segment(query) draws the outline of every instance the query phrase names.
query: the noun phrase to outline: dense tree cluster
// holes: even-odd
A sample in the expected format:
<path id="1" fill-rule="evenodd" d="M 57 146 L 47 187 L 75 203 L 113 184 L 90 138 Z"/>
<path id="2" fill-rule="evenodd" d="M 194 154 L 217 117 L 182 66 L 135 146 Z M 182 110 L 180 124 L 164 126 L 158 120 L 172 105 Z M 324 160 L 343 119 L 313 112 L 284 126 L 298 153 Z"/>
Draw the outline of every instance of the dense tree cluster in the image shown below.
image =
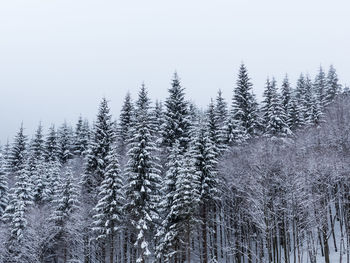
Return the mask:
<path id="1" fill-rule="evenodd" d="M 330 252 L 338 253 L 341 260 L 350 260 L 350 197 L 349 160 L 350 98 L 348 89 L 342 90 L 335 69 L 331 66 L 327 75 L 321 67 L 314 80 L 302 73 L 293 89 L 286 75 L 280 88 L 274 78 L 267 79 L 261 105 L 257 102 L 246 66 L 242 64 L 235 84 L 230 109 L 220 90 L 204 112 L 187 100 L 179 77 L 175 72 L 166 101 L 152 104 L 144 83 L 141 87 L 135 102 L 128 93 L 125 98 L 118 122 L 114 122 L 107 98 L 101 100 L 96 119 L 92 126 L 80 116 L 74 128 L 65 122 L 57 129 L 52 124 L 46 134 L 41 123 L 30 141 L 22 124 L 12 143 L 0 148 L 0 262 L 12 263 L 57 262 L 111 263 L 184 262 L 233 262 L 237 263 L 270 262 L 318 262 L 322 256 L 326 263 L 330 263 Z"/>

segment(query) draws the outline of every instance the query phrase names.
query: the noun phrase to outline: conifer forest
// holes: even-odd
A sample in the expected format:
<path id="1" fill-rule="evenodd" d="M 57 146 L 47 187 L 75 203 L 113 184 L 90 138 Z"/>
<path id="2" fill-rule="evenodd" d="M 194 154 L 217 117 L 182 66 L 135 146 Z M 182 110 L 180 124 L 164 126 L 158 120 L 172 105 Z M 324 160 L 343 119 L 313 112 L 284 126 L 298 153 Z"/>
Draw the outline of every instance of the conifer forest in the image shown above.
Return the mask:
<path id="1" fill-rule="evenodd" d="M 40 122 L 34 134 L 28 134 L 24 123 L 18 125 L 18 131 L 11 140 L 1 145 L 0 156 L 0 263 L 238 263 L 350 263 L 350 89 L 341 84 L 334 66 L 325 69 L 320 67 L 316 76 L 301 74 L 296 83 L 290 83 L 287 75 L 280 84 L 273 77 L 266 80 L 262 100 L 258 103 L 247 67 L 242 63 L 233 79 L 231 100 L 227 101 L 220 90 L 208 95 L 208 106 L 204 108 L 195 105 L 189 97 L 179 76 L 175 73 L 169 85 L 165 101 L 151 101 L 146 84 L 141 85 L 138 94 L 125 94 L 121 110 L 110 108 L 109 98 L 96 98 L 96 117 L 92 121 L 77 115 L 77 122 L 44 127 Z"/>

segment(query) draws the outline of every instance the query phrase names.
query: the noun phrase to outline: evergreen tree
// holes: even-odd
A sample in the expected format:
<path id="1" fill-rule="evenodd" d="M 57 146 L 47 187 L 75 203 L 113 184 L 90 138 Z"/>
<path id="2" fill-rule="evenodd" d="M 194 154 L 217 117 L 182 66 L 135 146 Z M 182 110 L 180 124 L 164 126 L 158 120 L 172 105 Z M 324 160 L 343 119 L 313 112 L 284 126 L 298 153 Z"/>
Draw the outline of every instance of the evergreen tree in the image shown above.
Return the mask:
<path id="1" fill-rule="evenodd" d="M 218 132 L 219 136 L 219 145 L 222 149 L 223 148 L 225 147 L 226 137 L 226 133 L 225 135 L 226 130 L 226 126 L 228 122 L 228 115 L 227 104 L 225 100 L 222 96 L 222 93 L 220 89 L 216 98 L 215 111 L 215 117 L 216 121 L 218 124 L 219 128 Z"/>
<path id="2" fill-rule="evenodd" d="M 7 240 L 7 245 L 9 256 L 8 262 L 27 262 L 26 257 L 26 249 L 29 244 L 25 243 L 25 238 L 27 235 L 27 216 L 28 210 L 31 204 L 33 199 L 32 192 L 32 187 L 30 181 L 28 177 L 28 171 L 22 166 L 21 170 L 18 170 L 16 174 L 16 182 L 11 194 L 10 195 L 10 201 L 4 212 L 3 219 L 7 223 L 10 232 L 8 242 Z"/>
<path id="3" fill-rule="evenodd" d="M 126 195 L 127 199 L 126 208 L 127 213 L 133 227 L 133 232 L 136 236 L 135 244 L 139 252 L 137 262 L 144 262 L 151 255 L 149 244 L 151 235 L 150 232 L 154 226 L 155 220 L 158 220 L 157 205 L 159 198 L 159 187 L 160 179 L 159 174 L 160 172 L 154 155 L 155 151 L 155 146 L 151 131 L 152 121 L 150 116 L 149 107 L 150 102 L 144 84 L 139 93 L 139 97 L 136 106 L 136 122 L 133 132 L 133 136 L 130 141 L 130 149 L 128 153 L 129 158 L 126 169 L 127 184 L 126 191 Z"/>
<path id="4" fill-rule="evenodd" d="M 44 145 L 44 141 L 43 128 L 40 122 L 33 139 L 31 142 L 30 149 L 31 153 L 35 156 L 35 158 L 41 159 L 44 155 L 45 148 Z"/>
<path id="5" fill-rule="evenodd" d="M 97 189 L 103 180 L 106 167 L 107 167 L 107 156 L 111 148 L 115 142 L 115 138 L 114 123 L 111 116 L 109 107 L 106 98 L 103 98 L 100 104 L 99 111 L 97 115 L 97 119 L 95 123 L 86 160 L 85 168 L 83 179 L 83 185 L 85 190 L 89 192 L 94 191 Z"/>
<path id="6" fill-rule="evenodd" d="M 155 104 L 155 107 L 153 112 L 154 120 L 154 135 L 156 139 L 156 142 L 157 146 L 161 143 L 162 129 L 162 128 L 164 121 L 164 115 L 162 102 L 161 102 L 157 100 Z"/>
<path id="7" fill-rule="evenodd" d="M 224 148 L 220 145 L 221 142 L 220 125 L 217 118 L 216 119 L 215 110 L 215 106 L 213 101 L 212 99 L 207 110 L 206 123 L 208 129 L 209 135 L 209 136 L 213 144 L 213 150 L 215 153 L 215 157 L 219 157 L 219 156 L 222 152 Z"/>
<path id="8" fill-rule="evenodd" d="M 82 116 L 80 116 L 76 125 L 74 139 L 74 154 L 78 156 L 85 156 L 86 153 L 88 148 L 89 143 L 90 133 L 89 124 L 87 120 L 83 120 Z"/>
<path id="9" fill-rule="evenodd" d="M 63 164 L 67 162 L 69 159 L 73 158 L 73 133 L 71 127 L 70 128 L 66 122 L 64 122 L 60 128 L 58 130 L 58 155 L 59 159 Z"/>
<path id="10" fill-rule="evenodd" d="M 56 132 L 55 127 L 53 124 L 49 129 L 48 135 L 47 135 L 45 143 L 45 160 L 49 162 L 58 160 L 58 152 L 59 152 L 57 136 Z"/>
<path id="11" fill-rule="evenodd" d="M 130 138 L 132 125 L 133 125 L 134 117 L 134 107 L 133 102 L 132 102 L 130 93 L 128 92 L 125 97 L 123 105 L 121 111 L 119 119 L 119 122 L 117 130 L 117 134 L 119 151 L 120 156 L 124 156 L 127 151 L 127 145 Z"/>
<path id="12" fill-rule="evenodd" d="M 169 149 L 170 149 L 176 140 L 178 140 L 181 148 L 185 150 L 187 148 L 189 141 L 190 125 L 188 104 L 185 100 L 184 96 L 184 88 L 181 86 L 179 77 L 176 72 L 172 81 L 171 88 L 167 91 L 169 91 L 169 97 L 166 99 L 165 104 L 166 109 L 165 112 L 165 118 L 163 128 L 163 145 Z"/>
<path id="13" fill-rule="evenodd" d="M 116 232 L 121 230 L 121 225 L 123 216 L 122 212 L 122 208 L 124 204 L 124 200 L 122 180 L 121 173 L 119 167 L 118 158 L 116 152 L 112 149 L 107 158 L 108 162 L 104 179 L 101 184 L 98 195 L 100 199 L 94 209 L 95 215 L 93 216 L 94 220 L 94 230 L 97 234 L 97 238 L 109 243 L 110 259 L 111 263 L 115 262 L 114 259 L 115 242 L 116 238 Z"/>
<path id="14" fill-rule="evenodd" d="M 326 82 L 326 89 L 325 104 L 327 105 L 334 100 L 337 95 L 341 92 L 341 86 L 338 82 L 338 77 L 335 68 L 331 65 L 328 72 Z"/>
<path id="15" fill-rule="evenodd" d="M 9 168 L 11 172 L 15 173 L 19 171 L 24 167 L 26 160 L 27 148 L 26 150 L 27 138 L 24 134 L 24 130 L 22 122 L 20 129 L 15 137 L 10 151 L 8 163 L 9 164 Z"/>
<path id="16" fill-rule="evenodd" d="M 207 263 L 208 261 L 208 224 L 208 214 L 215 209 L 216 204 L 215 203 L 218 198 L 218 183 L 216 167 L 217 161 L 214 150 L 213 143 L 210 139 L 208 132 L 206 128 L 200 127 L 194 140 L 194 145 L 191 154 L 194 157 L 195 179 L 193 186 L 199 193 L 200 217 L 201 223 L 201 229 L 203 256 L 202 262 Z"/>
<path id="17" fill-rule="evenodd" d="M 78 189 L 75 181 L 70 167 L 68 167 L 65 173 L 65 175 L 59 191 L 59 193 L 54 201 L 54 211 L 50 221 L 53 222 L 55 227 L 54 238 L 56 253 L 54 254 L 63 255 L 64 261 L 74 262 L 76 252 L 77 243 L 80 239 L 80 232 L 78 228 L 77 230 L 79 219 L 77 215 L 79 211 Z M 62 252 L 56 251 L 62 248 Z"/>
<path id="18" fill-rule="evenodd" d="M 238 78 L 236 86 L 234 90 L 234 94 L 232 102 L 231 116 L 239 125 L 236 126 L 243 128 L 243 133 L 249 136 L 254 136 L 257 132 L 258 126 L 257 103 L 254 95 L 252 92 L 252 84 L 248 75 L 247 69 L 244 64 L 241 64 L 239 71 Z"/>
<path id="19" fill-rule="evenodd" d="M 0 154 L 0 220 L 3 215 L 6 207 L 8 203 L 8 192 L 7 175 L 5 167 L 5 161 L 1 153 Z"/>
<path id="20" fill-rule="evenodd" d="M 327 81 L 326 76 L 324 72 L 322 67 L 320 65 L 319 71 L 315 78 L 314 85 L 314 89 L 317 95 L 317 99 L 318 99 L 321 106 L 322 107 L 324 107 L 326 103 L 327 89 Z"/>
<path id="21" fill-rule="evenodd" d="M 288 76 L 286 75 L 283 81 L 281 91 L 281 101 L 283 109 L 289 120 L 290 113 L 289 111 L 291 106 L 292 94 L 292 90 L 289 81 Z"/>

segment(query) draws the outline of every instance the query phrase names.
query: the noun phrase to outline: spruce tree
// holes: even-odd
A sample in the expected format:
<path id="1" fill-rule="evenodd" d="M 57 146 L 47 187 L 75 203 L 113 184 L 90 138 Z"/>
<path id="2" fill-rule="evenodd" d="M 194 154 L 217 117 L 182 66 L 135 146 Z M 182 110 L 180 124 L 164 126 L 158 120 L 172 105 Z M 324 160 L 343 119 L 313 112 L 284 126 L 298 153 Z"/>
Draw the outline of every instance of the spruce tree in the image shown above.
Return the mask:
<path id="1" fill-rule="evenodd" d="M 126 169 L 127 184 L 126 189 L 126 195 L 127 199 L 126 208 L 127 213 L 133 228 L 132 233 L 136 234 L 136 239 L 134 241 L 138 250 L 138 258 L 136 262 L 146 262 L 146 259 L 151 255 L 149 242 L 151 242 L 151 231 L 154 227 L 155 221 L 158 220 L 157 205 L 159 201 L 159 190 L 160 178 L 159 174 L 160 172 L 155 155 L 155 146 L 151 128 L 152 124 L 152 120 L 150 115 L 149 106 L 150 102 L 144 84 L 139 93 L 139 97 L 136 103 L 136 121 L 133 132 L 133 135 L 130 141 L 130 149 L 128 153 L 129 158 Z"/>
<path id="2" fill-rule="evenodd" d="M 225 148 L 226 136 L 226 127 L 228 120 L 228 115 L 227 104 L 224 98 L 223 98 L 221 90 L 219 90 L 216 98 L 215 111 L 215 118 L 217 123 L 219 127 L 218 133 L 219 135 L 219 146 L 223 149 Z"/>
<path id="3" fill-rule="evenodd" d="M 73 133 L 71 127 L 70 128 L 66 122 L 64 122 L 60 128 L 58 130 L 58 157 L 62 164 L 66 163 L 69 160 L 73 158 Z"/>
<path id="4" fill-rule="evenodd" d="M 206 127 L 200 127 L 194 140 L 194 145 L 191 154 L 194 159 L 194 164 L 196 181 L 195 181 L 193 186 L 199 193 L 199 199 L 200 211 L 199 211 L 201 223 L 201 230 L 202 242 L 203 256 L 202 263 L 208 263 L 208 249 L 209 249 L 207 236 L 208 234 L 208 214 L 214 210 L 216 205 L 215 203 L 218 198 L 218 183 L 216 167 L 217 163 L 214 150 L 213 143 L 210 138 Z"/>
<path id="5" fill-rule="evenodd" d="M 44 141 L 43 128 L 41 124 L 42 123 L 40 123 L 35 133 L 34 137 L 31 142 L 30 147 L 30 151 L 35 157 L 36 158 L 41 159 L 44 155 L 45 148 L 44 145 Z"/>
<path id="6" fill-rule="evenodd" d="M 1 153 L 0 154 L 0 220 L 3 215 L 6 207 L 8 204 L 8 192 L 7 175 L 5 165 L 5 161 Z"/>
<path id="7" fill-rule="evenodd" d="M 165 116 L 163 128 L 163 144 L 166 148 L 170 149 L 177 139 L 180 143 L 180 147 L 184 150 L 187 148 L 189 141 L 190 125 L 188 104 L 185 100 L 184 88 L 181 86 L 179 77 L 175 72 L 172 82 L 171 87 L 168 91 L 169 95 L 165 102 Z"/>
<path id="8" fill-rule="evenodd" d="M 89 148 L 87 154 L 86 162 L 84 170 L 83 182 L 83 186 L 86 191 L 91 192 L 91 191 L 95 192 L 103 180 L 106 167 L 107 167 L 107 156 L 113 146 L 115 142 L 115 135 L 114 124 L 106 98 L 103 98 L 100 104 L 96 122 L 95 122 L 93 130 L 91 137 Z"/>
<path id="9" fill-rule="evenodd" d="M 326 82 L 326 88 L 325 105 L 327 105 L 332 102 L 335 98 L 341 91 L 341 86 L 338 82 L 338 77 L 335 68 L 331 65 L 328 72 Z"/>
<path id="10" fill-rule="evenodd" d="M 74 139 L 74 154 L 81 157 L 85 156 L 86 153 L 88 148 L 90 135 L 89 124 L 87 120 L 83 120 L 82 116 L 79 116 L 78 122 L 77 122 L 75 130 Z"/>
<path id="11" fill-rule="evenodd" d="M 316 93 L 321 107 L 323 108 L 326 104 L 327 100 L 326 101 L 327 93 L 327 81 L 325 73 L 322 67 L 320 65 L 319 71 L 315 78 L 314 85 L 314 89 Z"/>
<path id="12" fill-rule="evenodd" d="M 54 124 L 53 126 L 52 124 L 49 129 L 49 131 L 45 141 L 45 160 L 49 162 L 58 160 L 58 154 L 59 150 L 58 145 L 57 135 Z"/>
<path id="13" fill-rule="evenodd" d="M 9 163 L 9 168 L 11 172 L 15 173 L 23 169 L 26 161 L 27 149 L 27 138 L 25 134 L 24 136 L 24 131 L 23 124 L 22 122 L 20 129 L 16 135 L 12 144 L 9 156 L 8 165 Z"/>
<path id="14" fill-rule="evenodd" d="M 118 128 L 117 129 L 117 133 L 119 152 L 120 156 L 124 156 L 127 151 L 127 145 L 131 135 L 131 128 L 133 124 L 134 118 L 134 106 L 131 97 L 130 93 L 128 92 L 125 97 L 124 101 L 119 118 Z"/>
<path id="15" fill-rule="evenodd" d="M 249 136 L 254 136 L 258 131 L 258 126 L 257 103 L 254 95 L 252 92 L 252 84 L 248 75 L 248 72 L 244 64 L 241 64 L 239 71 L 238 78 L 234 92 L 232 101 L 231 116 L 239 125 L 243 130 L 242 134 L 243 133 Z"/>
<path id="16" fill-rule="evenodd" d="M 283 109 L 289 120 L 290 113 L 289 112 L 291 105 L 292 95 L 292 91 L 287 74 L 284 79 L 283 79 L 281 91 L 281 101 Z"/>
<path id="17" fill-rule="evenodd" d="M 64 177 L 63 181 L 59 190 L 59 193 L 54 201 L 54 210 L 53 214 L 49 220 L 54 224 L 55 228 L 54 234 L 54 238 L 56 253 L 54 253 L 62 256 L 66 262 L 75 262 L 74 259 L 76 260 L 75 255 L 77 251 L 75 251 L 78 241 L 80 241 L 80 232 L 78 228 L 79 217 L 78 219 L 77 216 L 80 206 L 78 198 L 78 189 L 70 167 L 67 167 Z"/>
<path id="18" fill-rule="evenodd" d="M 107 165 L 104 179 L 101 184 L 98 195 L 99 199 L 97 204 L 94 209 L 95 216 L 93 216 L 94 222 L 93 221 L 94 231 L 96 232 L 98 240 L 102 240 L 109 245 L 110 257 L 110 263 L 114 263 L 114 255 L 116 236 L 117 231 L 121 231 L 123 216 L 122 209 L 125 201 L 124 198 L 123 188 L 121 172 L 119 168 L 119 164 L 117 154 L 115 150 L 111 149 L 107 159 L 108 164 Z"/>

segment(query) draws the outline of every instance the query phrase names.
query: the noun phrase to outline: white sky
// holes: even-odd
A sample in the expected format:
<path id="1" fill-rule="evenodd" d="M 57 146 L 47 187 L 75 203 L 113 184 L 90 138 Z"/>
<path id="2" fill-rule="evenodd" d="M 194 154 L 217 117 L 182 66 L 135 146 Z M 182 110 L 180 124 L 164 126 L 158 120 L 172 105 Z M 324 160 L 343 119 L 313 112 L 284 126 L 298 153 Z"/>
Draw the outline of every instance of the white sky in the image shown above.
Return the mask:
<path id="1" fill-rule="evenodd" d="M 113 0 L 0 0 L 0 140 L 3 144 L 7 138 L 12 138 L 23 120 L 27 133 L 32 133 L 40 120 L 46 128 L 52 123 L 60 124 L 65 120 L 75 123 L 80 113 L 92 120 L 95 116 L 100 99 L 104 96 L 108 97 L 115 118 L 119 112 L 125 94 L 129 89 L 135 98 L 141 83 L 145 81 L 152 98 L 164 99 L 174 70 L 178 71 L 188 97 L 204 108 L 220 87 L 226 98 L 230 100 L 240 62 L 245 61 L 254 85 L 255 93 L 260 97 L 267 76 L 275 76 L 279 83 L 287 71 L 293 84 L 301 71 L 314 75 L 321 63 L 326 69 L 331 63 L 335 65 L 342 83 L 349 83 L 350 11 L 350 2 L 345 0 L 296 0 L 290 1 L 274 0 L 179 0 L 175 1 L 161 0 L 123 1 Z"/>

